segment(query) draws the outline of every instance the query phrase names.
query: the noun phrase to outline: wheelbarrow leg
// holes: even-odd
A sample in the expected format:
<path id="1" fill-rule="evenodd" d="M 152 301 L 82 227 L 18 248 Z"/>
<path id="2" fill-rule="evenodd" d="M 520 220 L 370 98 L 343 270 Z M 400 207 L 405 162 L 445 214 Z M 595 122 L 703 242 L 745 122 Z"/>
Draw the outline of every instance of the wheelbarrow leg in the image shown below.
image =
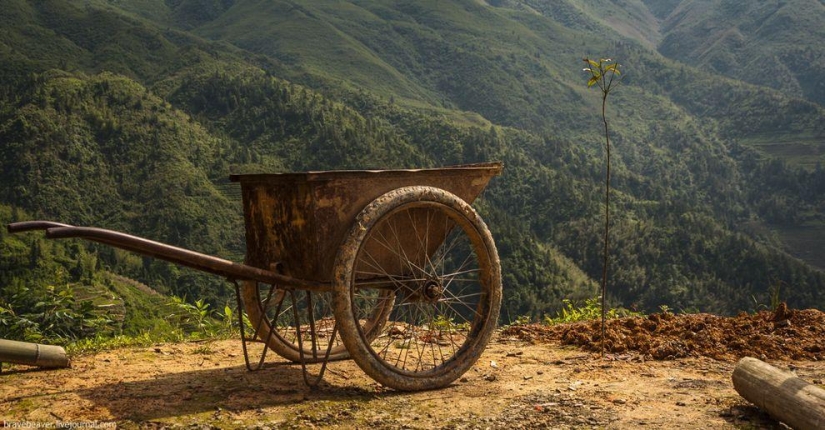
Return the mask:
<path id="1" fill-rule="evenodd" d="M 242 301 L 249 320 L 257 331 L 257 337 L 267 343 L 271 350 L 287 360 L 298 363 L 302 360 L 319 362 L 323 359 L 338 360 L 349 358 L 349 354 L 340 340 L 340 334 L 334 338 L 329 336 L 334 324 L 334 319 L 331 304 L 331 292 L 307 291 L 302 288 L 295 289 L 295 304 L 289 297 L 288 288 L 282 288 L 280 284 L 276 284 L 275 290 L 269 284 L 243 280 L 240 284 Z M 301 348 L 298 344 L 294 313 L 290 307 L 298 305 L 304 341 Z M 306 300 L 301 294 L 310 294 L 312 319 L 308 320 Z M 329 356 L 325 358 L 329 341 L 334 343 Z"/>
<path id="2" fill-rule="evenodd" d="M 314 390 L 321 381 L 326 370 L 329 359 L 332 349 L 334 343 L 332 341 L 328 342 L 324 357 L 321 361 L 321 368 L 318 375 L 311 381 L 303 346 L 303 338 L 297 306 L 297 300 L 295 296 L 294 291 L 290 290 L 290 298 L 292 302 L 293 312 L 301 360 L 302 372 L 305 384 Z M 312 305 L 311 292 L 307 292 L 307 313 L 311 332 L 312 352 L 313 354 L 312 361 L 317 363 L 317 346 L 316 342 L 314 318 L 314 311 Z M 334 323 L 330 339 L 334 339 L 338 331 L 337 323 Z"/>
<path id="3" fill-rule="evenodd" d="M 259 360 L 257 366 L 253 367 L 251 363 L 247 342 L 252 342 L 256 341 L 260 326 L 256 328 L 253 335 L 253 338 L 247 338 L 245 332 L 245 324 L 243 319 L 244 311 L 244 307 L 240 292 L 240 287 L 236 280 L 234 282 L 236 295 L 238 320 L 243 352 L 246 368 L 250 371 L 255 371 L 260 370 L 263 366 L 267 352 L 269 348 L 268 344 L 263 340 L 264 347 Z"/>
<path id="4" fill-rule="evenodd" d="M 312 347 L 311 357 L 307 357 L 303 344 L 304 333 L 301 328 L 301 321 L 298 308 L 298 300 L 293 290 L 288 290 L 288 294 L 291 304 L 297 340 L 303 379 L 306 385 L 313 389 L 317 387 L 323 379 L 334 345 L 332 341 L 328 342 L 323 358 L 318 359 L 315 320 L 311 296 L 311 292 L 307 292 L 307 315 L 310 328 Z M 268 341 L 258 338 L 261 331 L 263 319 L 259 319 L 252 338 L 247 337 L 245 331 L 245 324 L 243 318 L 245 307 L 240 292 L 240 285 L 235 281 L 236 298 L 238 305 L 238 319 L 245 363 L 248 371 L 256 371 L 263 368 L 267 352 L 270 348 Z M 247 343 L 258 341 L 263 343 L 264 347 L 257 365 L 253 367 Z M 317 376 L 311 377 L 307 364 L 321 362 L 321 368 Z M 268 306 L 276 287 L 272 285 L 264 302 L 264 309 Z M 334 323 L 330 339 L 334 339 L 338 332 L 337 324 Z M 278 303 L 275 313 L 275 320 L 280 313 L 283 299 Z M 266 336 L 271 336 L 271 330 Z M 274 320 L 269 327 L 274 325 Z"/>

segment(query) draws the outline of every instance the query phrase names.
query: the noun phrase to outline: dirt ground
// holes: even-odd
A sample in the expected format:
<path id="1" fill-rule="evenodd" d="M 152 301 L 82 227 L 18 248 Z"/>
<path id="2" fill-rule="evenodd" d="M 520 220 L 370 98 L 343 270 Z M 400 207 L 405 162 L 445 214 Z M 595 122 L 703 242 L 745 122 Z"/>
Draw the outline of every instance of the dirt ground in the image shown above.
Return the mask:
<path id="1" fill-rule="evenodd" d="M 407 394 L 384 389 L 367 377 L 351 360 L 330 363 L 322 383 L 313 390 L 304 383 L 300 365 L 285 363 L 277 357 L 269 357 L 266 368 L 250 373 L 244 366 L 240 340 L 182 343 L 102 352 L 73 358 L 71 369 L 47 370 L 5 365 L 0 376 L 0 427 L 162 428 L 400 428 L 411 429 L 658 428 L 769 429 L 785 427 L 740 397 L 733 388 L 730 377 L 739 357 L 752 355 L 820 386 L 825 378 L 825 313 L 782 309 L 776 312 L 725 318 L 702 314 L 686 315 L 662 314 L 610 321 L 606 338 L 610 352 L 603 357 L 598 352 L 601 333 L 597 323 L 515 326 L 502 329 L 473 368 L 449 388 Z"/>

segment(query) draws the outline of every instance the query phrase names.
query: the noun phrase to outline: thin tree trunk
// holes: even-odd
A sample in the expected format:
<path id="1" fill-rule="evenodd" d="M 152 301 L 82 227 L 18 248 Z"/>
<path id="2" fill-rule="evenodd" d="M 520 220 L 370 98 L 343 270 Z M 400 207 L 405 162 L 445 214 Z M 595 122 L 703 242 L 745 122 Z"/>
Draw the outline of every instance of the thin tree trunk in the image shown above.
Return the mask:
<path id="1" fill-rule="evenodd" d="M 606 143 L 606 164 L 605 187 L 605 223 L 604 232 L 603 267 L 601 291 L 601 353 L 603 357 L 605 352 L 606 318 L 606 289 L 608 273 L 609 251 L 610 192 L 611 173 L 610 169 L 611 165 L 610 152 L 610 147 L 608 123 L 606 117 L 606 106 L 607 94 L 603 94 L 602 113 Z"/>

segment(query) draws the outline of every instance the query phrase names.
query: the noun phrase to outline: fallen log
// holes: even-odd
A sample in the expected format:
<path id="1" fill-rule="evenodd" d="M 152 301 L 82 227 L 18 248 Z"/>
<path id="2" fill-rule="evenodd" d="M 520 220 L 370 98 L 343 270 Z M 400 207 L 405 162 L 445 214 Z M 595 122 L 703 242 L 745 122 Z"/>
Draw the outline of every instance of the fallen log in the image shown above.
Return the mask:
<path id="1" fill-rule="evenodd" d="M 46 345 L 2 339 L 0 339 L 0 362 L 21 364 L 46 368 L 61 368 L 70 367 L 70 362 L 63 347 L 58 346 Z"/>
<path id="2" fill-rule="evenodd" d="M 825 389 L 809 383 L 797 377 L 792 373 L 781 370 L 755 358 L 745 357 L 738 362 L 732 375 L 734 387 L 739 394 L 746 399 L 765 411 L 771 416 L 797 430 L 816 430 L 825 429 Z"/>

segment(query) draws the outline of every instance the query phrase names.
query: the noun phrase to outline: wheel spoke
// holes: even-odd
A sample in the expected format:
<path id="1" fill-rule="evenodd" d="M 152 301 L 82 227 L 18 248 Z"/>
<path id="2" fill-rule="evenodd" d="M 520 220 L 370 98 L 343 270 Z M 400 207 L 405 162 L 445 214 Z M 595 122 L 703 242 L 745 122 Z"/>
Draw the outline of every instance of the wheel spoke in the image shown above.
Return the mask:
<path id="1" fill-rule="evenodd" d="M 374 344 L 373 351 L 386 362 L 397 368 L 414 373 L 436 368 L 455 355 L 460 348 L 460 335 L 455 326 L 469 323 L 466 314 L 472 320 L 478 316 L 476 305 L 467 301 L 484 296 L 482 292 L 473 290 L 479 288 L 477 275 L 481 270 L 475 265 L 474 253 L 469 252 L 468 240 L 453 231 L 444 240 L 435 238 L 441 242 L 436 252 L 428 253 L 436 212 L 432 210 L 420 211 L 408 210 L 389 219 L 365 240 L 374 243 L 400 260 L 397 266 L 404 269 L 404 274 L 391 274 L 386 261 L 375 256 L 365 247 L 360 262 L 371 270 L 358 270 L 355 285 L 361 288 L 382 283 L 378 281 L 362 282 L 357 279 L 369 277 L 382 277 L 384 286 L 388 281 L 399 291 L 407 291 L 395 304 L 388 326 L 391 333 L 382 344 Z M 440 298 L 427 300 L 422 298 L 424 286 L 430 280 L 441 286 Z M 403 237 L 399 226 L 401 218 L 410 225 L 411 248 L 405 250 Z M 440 228 L 445 232 L 450 231 L 452 222 L 449 217 L 443 216 L 444 222 Z M 451 291 L 458 283 L 463 285 L 458 291 Z M 466 308 L 465 312 L 459 311 L 456 307 Z M 357 315 L 363 314 L 363 310 L 358 310 Z"/>

